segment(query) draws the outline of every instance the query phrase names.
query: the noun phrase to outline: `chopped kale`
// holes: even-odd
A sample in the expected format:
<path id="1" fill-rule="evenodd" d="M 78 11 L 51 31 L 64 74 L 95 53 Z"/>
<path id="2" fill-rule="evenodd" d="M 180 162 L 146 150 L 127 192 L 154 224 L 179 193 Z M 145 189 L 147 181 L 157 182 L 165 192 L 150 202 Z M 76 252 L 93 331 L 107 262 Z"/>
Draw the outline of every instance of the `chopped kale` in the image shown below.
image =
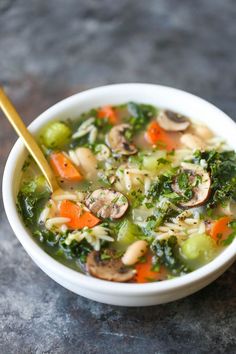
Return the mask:
<path id="1" fill-rule="evenodd" d="M 178 184 L 180 188 L 181 189 L 185 189 L 189 187 L 189 178 L 187 173 L 183 172 L 182 172 L 178 174 L 177 179 Z"/>
<path id="2" fill-rule="evenodd" d="M 224 240 L 222 242 L 223 246 L 226 246 L 232 243 L 236 236 L 236 220 L 234 220 L 229 223 L 229 227 L 233 230 L 231 234 Z"/>
<path id="3" fill-rule="evenodd" d="M 173 193 L 173 191 L 171 185 L 173 181 L 174 174 L 176 173 L 176 169 L 174 169 L 166 173 L 159 176 L 157 180 L 153 182 L 150 188 L 148 193 L 147 198 L 152 201 L 158 201 L 158 200 L 162 195 L 162 197 L 166 197 L 170 199 L 174 202 L 175 201 L 179 201 L 181 197 L 176 193 Z"/>
<path id="4" fill-rule="evenodd" d="M 42 242 L 43 242 L 51 246 L 56 246 L 58 243 L 59 239 L 58 234 L 55 233 L 49 230 L 45 229 L 39 229 L 33 232 L 33 236 L 37 237 L 41 243 Z"/>
<path id="5" fill-rule="evenodd" d="M 50 193 L 47 187 L 45 187 L 45 182 L 44 178 L 40 177 L 36 177 L 36 178 L 28 182 L 24 182 L 18 194 L 17 198 L 18 204 L 17 202 L 18 209 L 26 225 L 31 228 L 37 225 L 38 218 L 47 200 L 49 199 Z"/>
<path id="6" fill-rule="evenodd" d="M 100 143 L 104 143 L 105 134 L 110 130 L 112 126 L 107 118 L 100 119 L 97 114 L 98 110 L 97 109 L 93 109 L 88 112 L 81 115 L 78 120 L 72 121 L 74 120 L 68 120 L 67 123 L 70 127 L 74 133 L 75 133 L 83 122 L 87 119 L 94 117 L 95 121 L 91 124 L 97 128 L 99 133 L 98 134 L 96 140 L 96 145 L 90 143 L 89 140 L 89 131 L 86 135 L 71 140 L 70 145 L 69 143 L 69 148 L 73 149 L 80 146 L 87 147 L 93 150 L 94 150 L 97 144 Z"/>
<path id="7" fill-rule="evenodd" d="M 132 127 L 133 131 L 137 132 L 143 129 L 148 123 L 157 113 L 157 112 L 156 108 L 150 105 L 144 104 L 138 104 L 133 102 L 129 102 L 127 106 L 130 116 L 127 121 Z"/>
<path id="8" fill-rule="evenodd" d="M 75 258 L 80 260 L 80 262 L 85 263 L 86 261 L 87 255 L 92 251 L 92 247 L 85 239 L 78 243 L 76 240 L 73 240 L 70 245 L 67 245 L 65 242 L 66 235 L 59 240 L 59 246 L 63 251 L 64 253 L 67 258 L 71 259 Z"/>
<path id="9" fill-rule="evenodd" d="M 178 213 L 174 208 L 173 210 L 172 204 L 167 201 L 162 206 L 155 209 L 154 211 L 154 215 L 149 216 L 147 219 L 147 224 L 144 231 L 146 235 L 149 235 L 150 231 L 154 230 L 160 226 L 167 220 L 172 217 L 175 217 Z"/>
<path id="10" fill-rule="evenodd" d="M 131 201 L 132 203 L 132 207 L 135 208 L 139 207 L 143 202 L 145 198 L 145 196 L 141 189 L 140 191 L 138 188 L 138 190 L 134 190 L 129 193 L 128 192 L 128 197 Z"/>
<path id="11" fill-rule="evenodd" d="M 189 271 L 185 264 L 181 261 L 179 255 L 177 238 L 175 236 L 171 236 L 166 240 L 162 240 L 154 241 L 151 247 L 153 252 L 154 252 L 155 258 L 155 263 L 157 264 L 166 266 L 170 272 L 174 275 L 180 275 L 188 273 Z"/>
<path id="12" fill-rule="evenodd" d="M 211 186 L 211 194 L 207 204 L 207 208 L 213 208 L 220 204 L 222 205 L 231 200 L 232 199 L 236 202 L 236 154 L 234 151 L 230 151 L 218 152 L 214 150 L 202 152 L 200 151 L 195 152 L 193 162 L 199 164 L 201 160 L 205 160 L 207 165 L 207 169 L 211 176 L 212 183 Z"/>
<path id="13" fill-rule="evenodd" d="M 228 238 L 222 241 L 223 246 L 226 246 L 232 243 L 236 236 L 236 231 L 234 231 L 227 237 Z"/>
<path id="14" fill-rule="evenodd" d="M 30 159 L 31 156 L 29 155 L 27 159 L 27 161 L 26 159 L 22 167 L 22 171 L 25 172 L 28 168 L 29 167 L 31 162 Z"/>

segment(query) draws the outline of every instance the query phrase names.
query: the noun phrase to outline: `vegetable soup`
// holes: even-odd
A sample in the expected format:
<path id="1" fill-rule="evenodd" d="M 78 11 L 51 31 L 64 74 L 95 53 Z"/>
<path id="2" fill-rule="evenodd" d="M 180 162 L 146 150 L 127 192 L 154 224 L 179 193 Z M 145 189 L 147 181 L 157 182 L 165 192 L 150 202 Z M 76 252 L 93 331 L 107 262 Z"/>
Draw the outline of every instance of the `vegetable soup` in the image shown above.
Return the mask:
<path id="1" fill-rule="evenodd" d="M 130 102 L 117 106 L 107 106 L 95 108 L 73 120 L 51 122 L 40 131 L 38 140 L 58 180 L 60 189 L 51 194 L 47 183 L 32 158 L 28 156 L 23 166 L 17 205 L 24 222 L 34 238 L 48 254 L 70 267 L 91 276 L 110 281 L 141 283 L 165 280 L 180 276 L 195 270 L 214 259 L 234 239 L 236 232 L 236 221 L 234 217 L 236 210 L 236 153 L 219 137 L 214 135 L 208 127 L 178 113 L 145 104 Z"/>

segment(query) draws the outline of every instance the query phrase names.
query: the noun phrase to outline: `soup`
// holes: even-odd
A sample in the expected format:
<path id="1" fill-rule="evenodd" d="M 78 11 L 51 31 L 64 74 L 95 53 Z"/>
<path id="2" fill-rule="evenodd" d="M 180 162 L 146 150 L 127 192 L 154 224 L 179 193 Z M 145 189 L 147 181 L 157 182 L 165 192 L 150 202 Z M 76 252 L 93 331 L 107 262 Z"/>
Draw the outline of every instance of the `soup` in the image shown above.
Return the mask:
<path id="1" fill-rule="evenodd" d="M 31 232 L 34 238 L 48 254 L 70 267 L 91 276 L 110 281 L 141 283 L 165 280 L 184 275 L 212 261 L 234 238 L 236 231 L 236 222 L 234 218 L 236 203 L 236 155 L 221 138 L 215 136 L 208 127 L 172 111 L 160 109 L 150 105 L 131 102 L 117 106 L 108 106 L 95 108 L 73 120 L 51 122 L 42 129 L 38 136 L 38 140 L 60 184 L 60 189 L 51 194 L 44 178 L 29 155 L 23 166 L 17 205 L 24 222 Z"/>

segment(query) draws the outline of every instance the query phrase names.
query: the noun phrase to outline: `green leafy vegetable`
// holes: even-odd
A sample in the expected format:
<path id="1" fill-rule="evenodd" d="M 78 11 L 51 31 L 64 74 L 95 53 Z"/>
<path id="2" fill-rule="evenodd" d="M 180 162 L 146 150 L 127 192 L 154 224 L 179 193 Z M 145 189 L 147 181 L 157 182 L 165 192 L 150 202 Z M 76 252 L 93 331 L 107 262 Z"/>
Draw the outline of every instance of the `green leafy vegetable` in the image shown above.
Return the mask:
<path id="1" fill-rule="evenodd" d="M 149 216 L 147 219 L 147 224 L 144 231 L 148 235 L 150 231 L 154 230 L 160 226 L 168 219 L 171 217 L 175 217 L 178 213 L 174 208 L 173 210 L 173 206 L 170 202 L 166 201 L 162 206 L 160 206 L 154 210 L 154 215 Z"/>
<path id="2" fill-rule="evenodd" d="M 66 257 L 70 259 L 73 258 L 79 259 L 82 263 L 85 263 L 86 261 L 87 255 L 92 251 L 92 247 L 85 239 L 80 242 L 78 242 L 75 240 L 72 241 L 70 245 L 68 245 L 64 242 L 67 236 L 63 236 L 60 240 L 59 242 L 59 246 L 63 251 Z"/>
<path id="3" fill-rule="evenodd" d="M 236 220 L 234 220 L 230 222 L 229 225 L 229 226 L 233 231 L 226 239 L 222 241 L 223 246 L 227 246 L 227 245 L 231 244 L 236 237 Z"/>
<path id="4" fill-rule="evenodd" d="M 157 180 L 153 182 L 149 190 L 147 197 L 150 200 L 154 202 L 159 200 L 158 199 L 161 197 L 166 197 L 173 200 L 171 201 L 173 202 L 178 202 L 181 198 L 177 193 L 173 193 L 173 191 L 171 185 L 173 181 L 173 177 L 174 177 L 176 173 L 176 169 L 173 169 L 159 176 Z"/>
<path id="5" fill-rule="evenodd" d="M 127 121 L 131 125 L 134 132 L 137 132 L 143 129 L 148 123 L 157 113 L 157 112 L 156 108 L 150 105 L 144 104 L 138 104 L 133 102 L 129 102 L 127 106 L 130 116 Z"/>
<path id="6" fill-rule="evenodd" d="M 154 252 L 155 258 L 155 263 L 158 264 L 166 266 L 173 275 L 180 275 L 188 273 L 189 271 L 185 264 L 181 261 L 179 255 L 177 238 L 175 236 L 171 236 L 166 240 L 162 240 L 154 241 L 154 242 L 151 247 L 153 252 Z"/>
<path id="7" fill-rule="evenodd" d="M 45 229 L 39 229 L 33 232 L 33 236 L 37 237 L 41 243 L 42 242 L 43 242 L 51 246 L 56 246 L 58 243 L 59 239 L 58 234 L 55 233 L 49 230 Z"/>
<path id="8" fill-rule="evenodd" d="M 230 151 L 218 152 L 214 150 L 202 152 L 200 151 L 195 152 L 193 162 L 199 164 L 201 160 L 205 160 L 207 164 L 207 169 L 210 173 L 212 182 L 211 187 L 211 195 L 208 201 L 207 206 L 209 208 L 214 208 L 219 204 L 223 204 L 232 199 L 236 201 L 236 154 L 234 151 Z"/>
<path id="9" fill-rule="evenodd" d="M 38 218 L 46 202 L 49 198 L 50 194 L 44 177 L 41 176 L 34 179 L 24 183 L 23 184 L 19 192 L 17 198 L 18 204 L 18 209 L 25 223 L 29 227 L 35 227 L 37 224 Z"/>

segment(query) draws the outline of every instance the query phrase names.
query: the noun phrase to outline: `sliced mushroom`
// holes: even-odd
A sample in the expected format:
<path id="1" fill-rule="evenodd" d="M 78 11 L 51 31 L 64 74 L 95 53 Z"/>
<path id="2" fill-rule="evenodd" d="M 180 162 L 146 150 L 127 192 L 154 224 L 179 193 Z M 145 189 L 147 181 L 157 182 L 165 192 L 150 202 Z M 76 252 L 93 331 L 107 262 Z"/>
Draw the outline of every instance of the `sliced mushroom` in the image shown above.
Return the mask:
<path id="1" fill-rule="evenodd" d="M 204 203 L 208 199 L 210 192 L 211 180 L 208 172 L 204 170 L 201 166 L 188 163 L 182 163 L 182 167 L 181 172 L 187 174 L 189 183 L 193 192 L 191 200 L 181 202 L 180 205 L 184 207 L 195 207 L 200 205 Z M 178 183 L 178 176 L 176 176 L 173 181 L 172 186 L 173 191 L 180 195 L 184 195 L 184 190 L 181 189 Z"/>
<path id="2" fill-rule="evenodd" d="M 122 155 L 132 155 L 136 153 L 137 149 L 135 145 L 127 141 L 126 137 L 125 136 L 125 132 L 130 128 L 130 124 L 121 124 L 115 126 L 111 129 L 107 135 L 106 140 L 107 143 L 114 153 Z"/>
<path id="3" fill-rule="evenodd" d="M 123 264 L 120 258 L 116 258 L 114 252 L 110 251 L 106 251 L 106 259 L 103 260 L 101 257 L 101 252 L 96 251 L 92 251 L 87 257 L 86 265 L 87 271 L 93 276 L 105 280 L 119 282 L 124 282 L 128 281 L 132 279 L 136 273 L 135 270 L 127 267 Z"/>
<path id="4" fill-rule="evenodd" d="M 91 211 L 93 213 L 99 217 L 104 218 L 118 219 L 123 216 L 126 211 L 128 207 L 128 201 L 126 197 L 121 193 L 114 190 L 100 188 L 91 193 L 86 199 L 85 204 Z"/>
<path id="5" fill-rule="evenodd" d="M 189 127 L 190 123 L 189 119 L 184 116 L 177 113 L 173 112 L 169 110 L 162 110 L 158 115 L 157 120 L 159 124 L 164 130 L 171 131 L 183 131 L 187 129 Z"/>

